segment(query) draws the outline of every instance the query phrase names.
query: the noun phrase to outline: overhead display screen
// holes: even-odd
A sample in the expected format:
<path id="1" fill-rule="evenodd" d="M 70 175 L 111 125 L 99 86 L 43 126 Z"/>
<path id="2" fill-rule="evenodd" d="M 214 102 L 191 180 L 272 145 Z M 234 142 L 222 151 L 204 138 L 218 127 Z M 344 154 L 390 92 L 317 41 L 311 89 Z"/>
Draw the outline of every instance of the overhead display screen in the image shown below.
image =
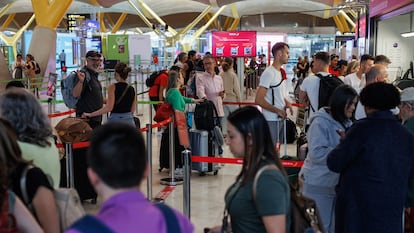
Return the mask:
<path id="1" fill-rule="evenodd" d="M 223 57 L 221 56 L 230 57 L 247 57 L 256 56 L 256 31 L 237 31 L 233 32 L 212 32 L 212 52 L 213 56 L 218 57 Z"/>

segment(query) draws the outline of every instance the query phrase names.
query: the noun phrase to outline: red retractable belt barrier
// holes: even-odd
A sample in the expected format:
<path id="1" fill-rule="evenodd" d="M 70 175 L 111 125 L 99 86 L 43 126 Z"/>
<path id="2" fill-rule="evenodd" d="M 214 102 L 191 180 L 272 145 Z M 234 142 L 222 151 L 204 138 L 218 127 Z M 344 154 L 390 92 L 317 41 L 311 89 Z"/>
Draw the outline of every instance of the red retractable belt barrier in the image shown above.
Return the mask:
<path id="1" fill-rule="evenodd" d="M 217 157 L 199 156 L 196 155 L 191 157 L 193 163 L 194 162 L 202 162 L 213 163 L 232 164 L 243 164 L 243 159 L 239 158 L 223 158 Z M 294 167 L 298 168 L 303 166 L 303 161 L 283 160 L 281 160 L 283 166 L 286 167 Z"/>
<path id="2" fill-rule="evenodd" d="M 69 115 L 76 112 L 76 110 L 75 109 L 71 109 L 71 110 L 64 112 L 56 113 L 48 114 L 48 118 L 52 118 L 66 115 Z"/>

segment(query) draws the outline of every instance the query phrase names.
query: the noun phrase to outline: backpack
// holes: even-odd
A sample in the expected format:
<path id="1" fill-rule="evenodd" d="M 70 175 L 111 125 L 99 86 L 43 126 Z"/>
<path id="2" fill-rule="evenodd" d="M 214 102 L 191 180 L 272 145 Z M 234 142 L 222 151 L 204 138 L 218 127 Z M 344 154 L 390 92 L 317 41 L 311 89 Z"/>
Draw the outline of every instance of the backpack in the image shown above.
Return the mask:
<path id="1" fill-rule="evenodd" d="M 318 110 L 322 107 L 329 106 L 330 99 L 335 89 L 339 86 L 344 84 L 343 81 L 334 75 L 330 74 L 326 76 L 323 76 L 319 73 L 315 75 L 320 78 L 320 84 L 318 98 L 318 108 L 316 109 L 315 110 L 311 104 L 311 107 L 313 111 Z"/>
<path id="2" fill-rule="evenodd" d="M 272 105 L 275 105 L 274 100 L 274 89 L 275 87 L 279 87 L 282 83 L 283 81 L 287 79 L 286 71 L 282 68 L 280 68 L 281 75 L 282 77 L 281 81 L 278 84 L 271 86 L 268 87 L 271 89 L 272 95 Z"/>
<path id="3" fill-rule="evenodd" d="M 60 226 L 62 232 L 70 226 L 79 219 L 85 215 L 85 211 L 84 210 L 79 196 L 76 190 L 72 188 L 60 188 L 54 190 L 55 202 L 58 210 Z M 26 180 L 27 172 L 34 166 L 28 165 L 23 171 L 20 180 L 20 187 L 22 194 L 24 203 L 28 206 L 32 213 L 34 213 L 33 206 L 29 202 L 26 186 Z"/>
<path id="4" fill-rule="evenodd" d="M 13 192 L 5 191 L 3 200 L 3 204 L 1 208 L 0 219 L 0 232 L 5 233 L 20 233 L 20 232 L 17 228 L 16 218 L 13 214 L 14 205 L 15 199 Z"/>
<path id="5" fill-rule="evenodd" d="M 287 118 L 286 121 L 286 143 L 292 143 L 296 140 L 297 136 L 297 130 L 296 125 L 291 119 Z"/>
<path id="6" fill-rule="evenodd" d="M 164 71 L 156 71 L 152 72 L 148 78 L 147 78 L 145 82 L 147 87 L 151 87 L 155 84 L 155 80 L 162 74 L 166 72 Z"/>
<path id="7" fill-rule="evenodd" d="M 315 202 L 314 200 L 302 195 L 298 188 L 298 183 L 299 182 L 295 181 L 288 184 L 290 191 L 290 200 L 291 220 L 290 233 L 323 233 L 324 231 L 322 220 Z M 257 172 L 254 178 L 252 187 L 253 191 L 253 199 L 255 206 L 256 204 L 257 184 L 260 176 L 264 171 L 269 170 L 278 169 L 275 165 L 268 164 L 260 168 Z"/>
<path id="8" fill-rule="evenodd" d="M 72 109 L 75 108 L 79 99 L 73 96 L 73 89 L 76 83 L 75 83 L 77 76 L 76 72 L 71 72 L 67 77 L 61 80 L 61 91 L 63 99 L 64 102 L 67 107 Z M 84 70 L 86 82 L 89 82 L 91 78 L 89 72 L 85 71 Z"/>
<path id="9" fill-rule="evenodd" d="M 218 113 L 216 108 L 213 102 L 209 100 L 206 100 L 196 105 L 194 115 L 194 124 L 195 122 L 196 129 L 202 130 L 206 130 L 210 131 L 214 129 L 215 125 L 221 127 L 218 118 Z"/>

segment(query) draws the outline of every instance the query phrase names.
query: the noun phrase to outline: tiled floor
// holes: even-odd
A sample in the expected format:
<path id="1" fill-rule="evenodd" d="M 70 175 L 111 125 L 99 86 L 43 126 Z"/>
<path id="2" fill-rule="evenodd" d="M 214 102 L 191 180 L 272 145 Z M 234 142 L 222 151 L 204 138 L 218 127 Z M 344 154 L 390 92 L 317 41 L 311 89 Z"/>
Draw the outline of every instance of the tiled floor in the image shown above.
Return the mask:
<path id="1" fill-rule="evenodd" d="M 235 179 L 240 170 L 240 165 L 226 165 L 221 168 L 216 176 L 209 174 L 200 177 L 195 170 L 192 174 L 190 183 L 191 195 L 191 200 L 190 204 L 191 208 L 191 220 L 196 228 L 195 232 L 204 232 L 202 228 L 220 224 L 223 212 L 224 204 L 224 196 L 225 192 Z M 160 139 L 156 132 L 152 132 L 152 152 L 153 156 L 152 173 L 152 186 L 153 198 L 166 186 L 160 184 L 160 179 L 168 176 L 168 172 L 158 172 L 159 165 L 158 161 L 159 157 Z M 165 202 L 169 205 L 183 212 L 183 185 L 177 185 L 174 191 L 168 197 Z M 140 105 L 138 108 L 139 117 L 141 121 L 141 127 L 149 122 L 149 107 Z M 90 213 L 94 213 L 99 209 L 101 202 L 98 196 L 98 204 L 94 205 L 89 204 L 85 204 L 85 209 Z M 296 156 L 296 148 L 293 143 L 292 145 L 287 145 L 287 154 Z M 227 146 L 224 146 L 224 152 L 223 157 L 233 157 Z M 62 104 L 58 104 L 55 108 L 56 110 L 65 111 L 68 109 Z M 142 192 L 147 193 L 147 182 L 143 182 L 141 186 Z M 62 117 L 51 119 L 54 126 Z M 245 101 L 252 102 L 254 97 L 252 94 Z M 284 150 L 282 145 L 282 155 Z M 47 104 L 44 104 L 46 109 Z M 140 97 L 144 99 L 145 97 Z"/>

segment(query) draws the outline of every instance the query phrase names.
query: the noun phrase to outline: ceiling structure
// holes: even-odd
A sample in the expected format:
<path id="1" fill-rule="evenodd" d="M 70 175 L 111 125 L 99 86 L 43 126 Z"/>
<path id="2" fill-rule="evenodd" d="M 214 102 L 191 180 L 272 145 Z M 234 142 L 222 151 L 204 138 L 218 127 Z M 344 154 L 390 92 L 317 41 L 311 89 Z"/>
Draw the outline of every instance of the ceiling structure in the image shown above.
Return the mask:
<path id="1" fill-rule="evenodd" d="M 93 14 L 98 15 L 103 13 L 105 16 L 103 19 L 107 28 L 112 28 L 121 14 L 127 13 L 124 21 L 119 29 L 124 30 L 132 28 L 140 28 L 141 31 L 147 31 L 151 29 L 142 18 L 142 14 L 150 22 L 155 24 L 157 21 L 151 13 L 151 11 L 161 18 L 166 24 L 175 29 L 184 28 L 192 22 L 204 11 L 210 6 L 211 8 L 204 20 L 201 20 L 193 27 L 198 28 L 206 24 L 208 19 L 212 17 L 216 12 L 220 11 L 217 21 L 222 24 L 228 18 L 238 18 L 240 21 L 239 28 L 251 25 L 262 28 L 280 26 L 280 25 L 296 27 L 301 26 L 336 26 L 331 17 L 338 15 L 339 5 L 346 1 L 338 0 L 74 0 L 66 13 Z M 0 19 L 0 25 L 3 25 L 7 18 L 11 14 L 15 14 L 14 18 L 7 26 L 7 28 L 1 28 L 0 30 L 16 30 L 23 26 L 29 19 L 33 13 L 31 0 L 0 0 L 0 10 L 12 2 L 11 6 L 7 11 Z M 65 22 L 64 19 L 58 27 L 65 28 Z M 28 28 L 30 29 L 35 26 L 35 22 Z M 209 29 L 221 29 L 213 26 Z"/>

